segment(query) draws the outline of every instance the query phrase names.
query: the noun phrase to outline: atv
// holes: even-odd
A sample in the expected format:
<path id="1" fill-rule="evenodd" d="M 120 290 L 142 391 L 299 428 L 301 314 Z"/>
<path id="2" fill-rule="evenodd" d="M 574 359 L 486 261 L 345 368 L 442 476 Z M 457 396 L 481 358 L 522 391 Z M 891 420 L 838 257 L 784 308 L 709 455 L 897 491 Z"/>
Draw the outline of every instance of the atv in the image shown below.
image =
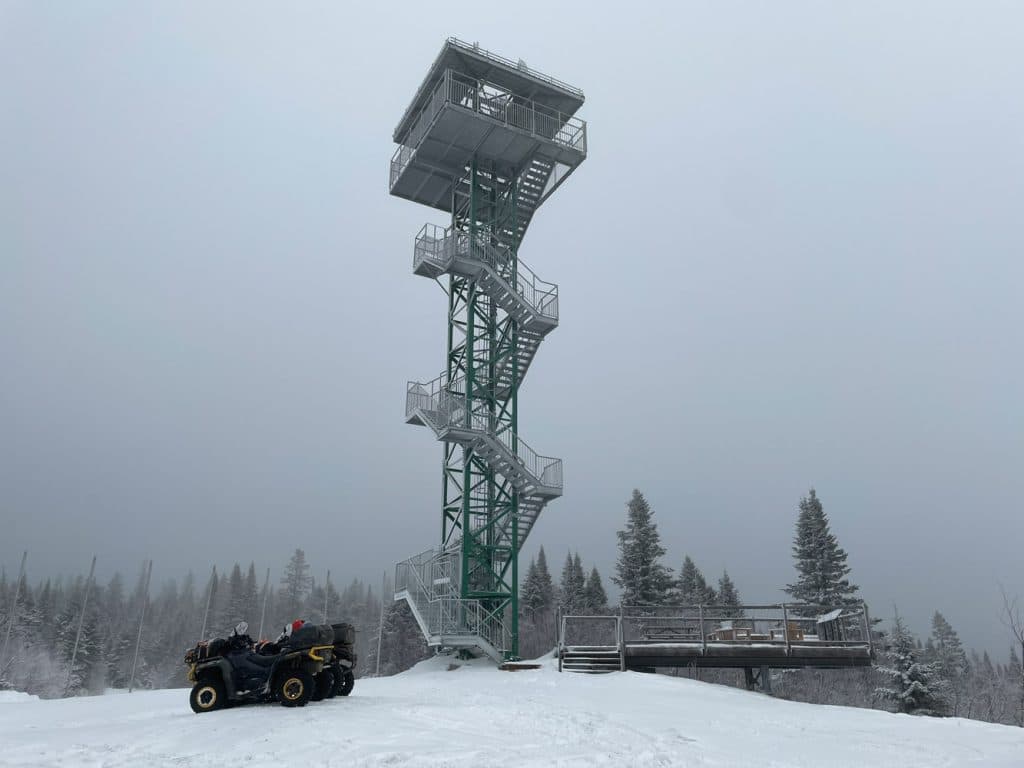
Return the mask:
<path id="1" fill-rule="evenodd" d="M 257 654 L 250 650 L 226 651 L 226 644 L 218 641 L 199 645 L 186 654 L 185 663 L 189 665 L 188 679 L 194 683 L 190 695 L 190 705 L 195 713 L 214 711 L 232 704 L 277 701 L 287 707 L 304 706 L 316 693 L 315 678 L 333 664 L 333 628 L 328 625 L 306 625 L 295 632 L 279 653 L 268 655 Z"/>

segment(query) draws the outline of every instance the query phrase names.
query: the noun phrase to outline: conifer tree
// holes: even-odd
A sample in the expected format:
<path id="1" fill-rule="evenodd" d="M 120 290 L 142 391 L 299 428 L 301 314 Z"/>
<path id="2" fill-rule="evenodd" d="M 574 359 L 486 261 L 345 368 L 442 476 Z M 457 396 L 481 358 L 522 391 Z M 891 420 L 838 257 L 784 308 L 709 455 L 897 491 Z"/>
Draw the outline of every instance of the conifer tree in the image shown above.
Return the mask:
<path id="1" fill-rule="evenodd" d="M 585 576 L 582 569 L 581 561 L 578 554 L 567 553 L 566 561 L 563 567 L 560 589 L 560 604 L 563 612 L 568 614 L 579 613 L 583 603 L 585 584 Z"/>
<path id="2" fill-rule="evenodd" d="M 232 569 L 228 581 L 228 598 L 225 613 L 226 623 L 233 628 L 239 622 L 247 619 L 245 609 L 245 585 L 240 566 L 236 561 Z"/>
<path id="3" fill-rule="evenodd" d="M 536 611 L 538 606 L 537 573 L 536 558 L 531 558 L 524 577 L 521 582 L 519 592 L 519 605 L 521 613 L 528 615 Z"/>
<path id="4" fill-rule="evenodd" d="M 312 586 L 312 578 L 309 574 L 310 567 L 306 560 L 305 554 L 302 549 L 297 548 L 288 562 L 281 580 L 282 588 L 281 593 L 282 607 L 287 616 L 297 617 L 301 611 Z"/>
<path id="5" fill-rule="evenodd" d="M 53 679 L 51 694 L 57 696 L 75 696 L 89 693 L 103 677 L 101 651 L 97 636 L 97 623 L 94 609 L 87 608 L 85 616 L 81 616 L 83 590 L 73 597 L 57 617 L 56 650 L 65 679 Z M 81 619 L 82 631 L 79 638 L 78 627 Z M 78 638 L 77 653 L 74 645 Z"/>
<path id="6" fill-rule="evenodd" d="M 553 581 L 548 567 L 544 549 L 542 545 L 539 550 L 536 562 L 536 611 L 548 611 L 554 607 L 555 599 L 555 591 Z"/>
<path id="7" fill-rule="evenodd" d="M 627 522 L 625 528 L 617 532 L 620 553 L 616 563 L 616 573 L 612 580 L 621 590 L 621 600 L 624 605 L 664 605 L 672 583 L 671 570 L 662 565 L 659 559 L 665 555 L 665 550 L 661 545 L 656 523 L 652 520 L 653 512 L 640 491 L 635 489 L 627 507 Z"/>
<path id="8" fill-rule="evenodd" d="M 417 623 L 406 601 L 393 601 L 385 610 L 383 628 L 380 638 L 380 676 L 390 676 L 408 669 L 420 661 L 430 656 L 430 650 Z M 377 665 L 377 632 L 374 631 L 367 658 L 369 672 L 375 673 Z"/>
<path id="9" fill-rule="evenodd" d="M 856 596 L 858 588 L 846 578 L 850 571 L 847 561 L 847 553 L 839 546 L 836 538 L 831 532 L 828 518 L 813 487 L 807 496 L 801 499 L 793 549 L 797 574 L 796 582 L 787 586 L 786 590 L 794 599 L 820 606 L 837 607 L 858 603 Z"/>
<path id="10" fill-rule="evenodd" d="M 886 651 L 890 666 L 878 668 L 880 672 L 888 678 L 888 685 L 877 689 L 876 693 L 884 699 L 892 702 L 900 713 L 936 716 L 944 714 L 946 707 L 944 699 L 945 683 L 939 679 L 935 665 L 919 661 L 913 637 L 897 613 L 894 619 L 890 650 Z"/>
<path id="11" fill-rule="evenodd" d="M 607 597 L 598 569 L 594 566 L 591 570 L 584 589 L 584 607 L 587 613 L 597 615 L 605 614 L 609 609 Z"/>
<path id="12" fill-rule="evenodd" d="M 697 566 L 687 554 L 679 571 L 679 576 L 676 581 L 675 598 L 681 605 L 692 605 L 700 601 L 695 599 L 697 576 Z"/>
<path id="13" fill-rule="evenodd" d="M 703 574 L 690 557 L 685 556 L 676 585 L 675 599 L 683 605 L 713 604 L 717 602 L 717 596 L 714 589 L 708 585 Z"/>
<path id="14" fill-rule="evenodd" d="M 740 598 L 737 590 L 727 571 L 728 570 L 724 570 L 722 576 L 719 580 L 718 587 L 717 603 L 725 608 L 724 614 L 728 618 L 734 618 L 742 616 L 742 611 L 739 607 L 740 603 Z"/>
<path id="15" fill-rule="evenodd" d="M 950 695 L 951 713 L 955 717 L 959 714 L 960 704 L 964 691 L 968 666 L 967 657 L 958 635 L 942 614 L 936 610 L 932 620 L 932 633 L 928 640 L 927 659 L 935 664 L 936 672 L 947 684 Z"/>

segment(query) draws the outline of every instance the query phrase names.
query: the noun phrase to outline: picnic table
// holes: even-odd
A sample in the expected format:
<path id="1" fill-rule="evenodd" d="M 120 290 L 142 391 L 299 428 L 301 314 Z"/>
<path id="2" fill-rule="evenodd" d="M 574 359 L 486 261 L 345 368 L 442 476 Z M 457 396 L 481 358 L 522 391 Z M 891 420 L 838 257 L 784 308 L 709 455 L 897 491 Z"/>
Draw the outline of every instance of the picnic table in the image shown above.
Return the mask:
<path id="1" fill-rule="evenodd" d="M 700 640 L 701 636 L 699 628 L 694 625 L 680 625 L 678 626 L 656 626 L 644 627 L 642 630 L 644 640 L 655 641 L 689 641 Z"/>

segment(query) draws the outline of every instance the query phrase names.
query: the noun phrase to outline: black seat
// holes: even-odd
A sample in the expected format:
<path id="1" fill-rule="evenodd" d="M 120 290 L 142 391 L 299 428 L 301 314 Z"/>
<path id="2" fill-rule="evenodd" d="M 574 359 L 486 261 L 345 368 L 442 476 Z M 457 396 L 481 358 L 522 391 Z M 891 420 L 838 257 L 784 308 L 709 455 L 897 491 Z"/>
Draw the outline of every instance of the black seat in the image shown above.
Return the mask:
<path id="1" fill-rule="evenodd" d="M 230 654 L 229 659 L 234 666 L 243 667 L 255 667 L 266 668 L 272 666 L 277 660 L 278 656 L 266 656 L 257 654 L 249 651 Z"/>

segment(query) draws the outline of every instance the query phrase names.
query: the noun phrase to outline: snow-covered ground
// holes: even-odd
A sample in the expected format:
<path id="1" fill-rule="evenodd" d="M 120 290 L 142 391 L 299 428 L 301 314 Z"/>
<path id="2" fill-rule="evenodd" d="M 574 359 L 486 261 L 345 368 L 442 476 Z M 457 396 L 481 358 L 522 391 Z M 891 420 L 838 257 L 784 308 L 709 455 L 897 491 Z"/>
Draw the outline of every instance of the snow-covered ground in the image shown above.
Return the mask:
<path id="1" fill-rule="evenodd" d="M 0 766 L 144 766 L 148 768 L 191 766 L 544 766 L 711 766 L 841 768 L 972 766 L 1024 768 L 1024 730 L 957 719 L 917 718 L 864 710 L 800 704 L 684 679 L 631 673 L 596 676 L 557 673 L 550 664 L 538 671 L 501 672 L 484 665 L 447 670 L 447 660 L 435 659 L 393 678 L 358 680 L 353 695 L 290 710 L 276 705 L 250 706 L 194 716 L 182 689 L 44 702 L 21 694 L 0 694 Z"/>

